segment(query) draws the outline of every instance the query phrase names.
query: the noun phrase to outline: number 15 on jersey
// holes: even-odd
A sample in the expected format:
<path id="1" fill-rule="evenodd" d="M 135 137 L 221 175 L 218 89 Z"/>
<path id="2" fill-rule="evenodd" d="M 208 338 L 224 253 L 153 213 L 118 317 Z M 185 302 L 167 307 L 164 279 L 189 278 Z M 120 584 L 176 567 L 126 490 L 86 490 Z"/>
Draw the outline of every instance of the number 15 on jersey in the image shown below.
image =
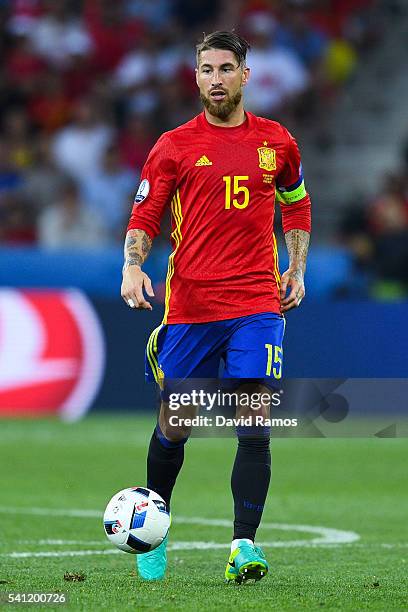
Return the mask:
<path id="1" fill-rule="evenodd" d="M 223 180 L 225 183 L 225 209 L 231 209 L 231 204 L 238 209 L 243 209 L 247 207 L 249 203 L 250 196 L 248 187 L 242 184 L 244 182 L 249 180 L 249 176 L 224 176 Z M 240 196 L 240 199 L 233 197 L 231 196 Z"/>

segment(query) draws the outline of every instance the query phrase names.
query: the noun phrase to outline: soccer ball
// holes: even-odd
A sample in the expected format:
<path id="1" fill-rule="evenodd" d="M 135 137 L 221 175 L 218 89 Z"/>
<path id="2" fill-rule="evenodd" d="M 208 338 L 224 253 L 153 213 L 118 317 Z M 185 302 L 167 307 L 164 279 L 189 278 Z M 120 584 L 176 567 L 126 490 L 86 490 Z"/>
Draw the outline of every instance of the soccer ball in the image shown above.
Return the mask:
<path id="1" fill-rule="evenodd" d="M 104 515 L 104 529 L 109 541 L 123 551 L 134 554 L 140 554 L 148 552 L 159 546 L 166 536 L 170 525 L 170 516 L 164 501 L 158 494 L 149 489 L 141 487 L 132 487 L 120 491 L 114 495 L 107 505 Z"/>

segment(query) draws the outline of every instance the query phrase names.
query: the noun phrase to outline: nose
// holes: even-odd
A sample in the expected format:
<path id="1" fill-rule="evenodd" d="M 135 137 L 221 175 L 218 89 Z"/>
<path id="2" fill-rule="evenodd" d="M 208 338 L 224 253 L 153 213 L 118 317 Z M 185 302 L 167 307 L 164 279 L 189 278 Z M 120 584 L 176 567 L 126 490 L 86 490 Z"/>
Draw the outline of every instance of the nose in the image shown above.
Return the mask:
<path id="1" fill-rule="evenodd" d="M 215 70 L 214 70 L 211 81 L 211 84 L 212 88 L 215 88 L 215 86 L 220 86 L 222 85 L 222 81 L 220 77 L 218 72 Z"/>

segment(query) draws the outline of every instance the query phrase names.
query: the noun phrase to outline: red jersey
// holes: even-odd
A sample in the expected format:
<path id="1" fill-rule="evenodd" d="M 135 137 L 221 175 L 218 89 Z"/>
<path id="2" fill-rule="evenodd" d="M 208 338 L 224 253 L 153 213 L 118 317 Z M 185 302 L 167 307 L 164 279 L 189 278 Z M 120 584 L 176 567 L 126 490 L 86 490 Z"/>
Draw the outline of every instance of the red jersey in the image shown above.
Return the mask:
<path id="1" fill-rule="evenodd" d="M 262 312 L 280 313 L 278 253 L 273 229 L 275 194 L 281 203 L 284 233 L 294 228 L 310 231 L 310 200 L 304 185 L 298 148 L 295 140 L 281 124 L 247 113 L 245 122 L 237 127 L 218 127 L 209 123 L 203 113 L 179 127 L 162 135 L 153 148 L 142 171 L 140 187 L 136 195 L 128 229 L 143 229 L 153 239 L 160 231 L 160 221 L 166 206 L 171 206 L 172 217 L 171 252 L 167 273 L 164 323 L 197 323 L 229 319 Z"/>

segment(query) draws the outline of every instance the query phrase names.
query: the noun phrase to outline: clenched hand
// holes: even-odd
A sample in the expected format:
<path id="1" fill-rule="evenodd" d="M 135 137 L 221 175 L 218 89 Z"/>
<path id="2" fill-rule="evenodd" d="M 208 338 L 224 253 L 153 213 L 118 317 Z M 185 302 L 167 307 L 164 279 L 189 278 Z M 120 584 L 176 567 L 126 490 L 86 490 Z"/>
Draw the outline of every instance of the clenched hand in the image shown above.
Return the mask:
<path id="1" fill-rule="evenodd" d="M 293 269 L 289 268 L 281 277 L 280 297 L 281 305 L 281 312 L 283 313 L 300 306 L 301 301 L 305 295 L 305 291 L 303 273 L 301 269 Z M 290 291 L 287 296 L 285 296 L 289 287 Z"/>

